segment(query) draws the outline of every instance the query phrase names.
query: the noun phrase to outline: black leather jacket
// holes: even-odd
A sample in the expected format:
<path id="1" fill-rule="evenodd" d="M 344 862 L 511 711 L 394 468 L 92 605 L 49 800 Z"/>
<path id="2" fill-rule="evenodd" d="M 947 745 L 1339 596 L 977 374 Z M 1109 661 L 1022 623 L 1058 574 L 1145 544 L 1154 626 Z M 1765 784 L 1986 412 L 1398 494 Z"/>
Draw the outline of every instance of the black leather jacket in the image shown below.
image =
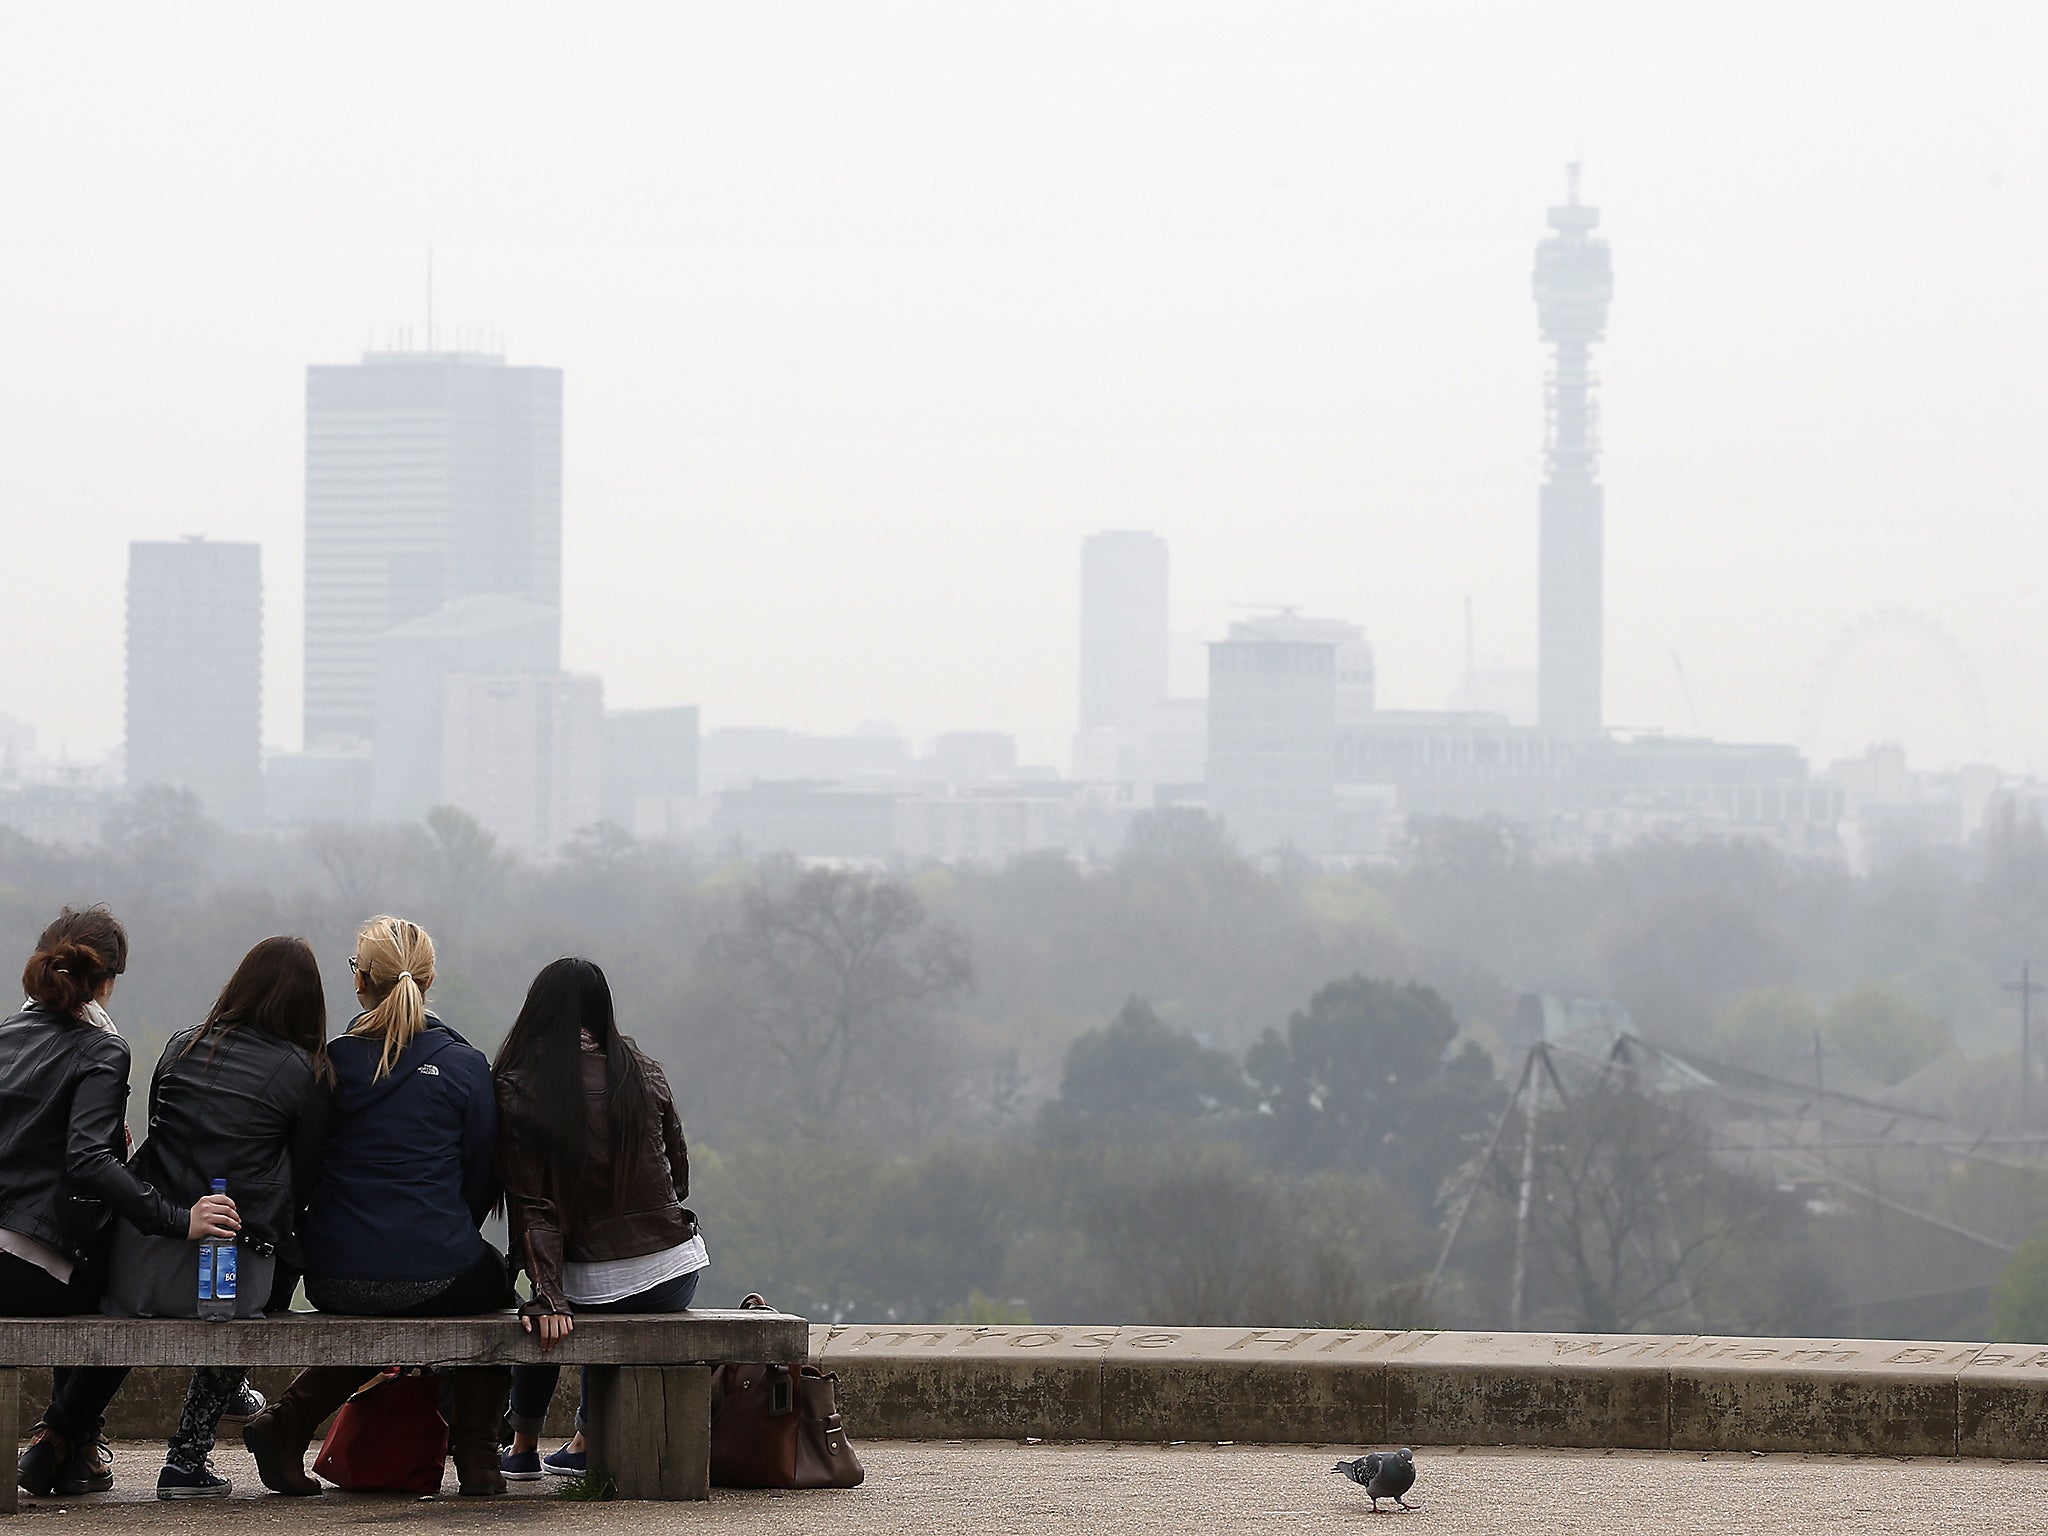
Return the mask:
<path id="1" fill-rule="evenodd" d="M 275 1252 L 289 1264 L 303 1267 L 298 1240 L 300 1222 L 318 1175 L 331 1115 L 331 1098 L 308 1052 L 260 1027 L 245 1025 L 185 1049 L 202 1028 L 196 1025 L 171 1038 L 156 1068 L 149 1091 L 148 1137 L 131 1162 L 131 1170 L 178 1200 L 194 1201 L 209 1192 L 211 1179 L 224 1178 L 242 1222 L 240 1241 L 260 1252 Z"/>
<path id="2" fill-rule="evenodd" d="M 124 1119 L 131 1055 L 124 1039 L 66 1016 L 33 1005 L 0 1023 L 0 1226 L 40 1241 L 76 1260 L 97 1257 L 110 1226 L 110 1210 L 119 1212 L 147 1234 L 182 1237 L 188 1232 L 190 1211 L 134 1175 L 126 1165 L 127 1140 Z"/>

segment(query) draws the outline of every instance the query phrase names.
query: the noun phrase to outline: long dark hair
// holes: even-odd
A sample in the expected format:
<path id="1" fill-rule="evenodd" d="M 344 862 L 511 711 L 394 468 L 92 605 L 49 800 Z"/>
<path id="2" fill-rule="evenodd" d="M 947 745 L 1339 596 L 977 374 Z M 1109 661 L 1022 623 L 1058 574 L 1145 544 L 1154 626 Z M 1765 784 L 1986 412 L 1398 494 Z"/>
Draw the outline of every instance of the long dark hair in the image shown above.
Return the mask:
<path id="1" fill-rule="evenodd" d="M 317 1073 L 325 1079 L 329 1072 L 326 1049 L 326 1006 L 319 968 L 312 948 L 302 937 L 276 936 L 259 941 L 244 957 L 223 988 L 203 1024 L 179 1054 L 188 1054 L 203 1040 L 211 1040 L 213 1053 L 231 1031 L 251 1023 L 311 1054 Z"/>
<path id="2" fill-rule="evenodd" d="M 615 1201 L 624 1195 L 635 1154 L 646 1138 L 652 1120 L 652 1096 L 630 1040 L 617 1032 L 611 989 L 601 968 L 589 959 L 571 957 L 553 961 L 538 973 L 492 1067 L 497 1076 L 522 1071 L 530 1082 L 545 1143 L 540 1161 L 548 1191 L 558 1202 L 574 1196 L 587 1163 L 588 1111 L 584 1094 L 581 1037 L 587 1033 L 602 1051 L 606 1065 L 606 1106 L 613 1157 L 613 1193 Z"/>
<path id="3" fill-rule="evenodd" d="M 26 995 L 44 1008 L 71 1017 L 97 996 L 101 987 L 126 970 L 128 941 L 125 929 L 104 904 L 78 909 L 67 907 L 40 935 L 36 951 L 25 966 L 22 981 Z"/>

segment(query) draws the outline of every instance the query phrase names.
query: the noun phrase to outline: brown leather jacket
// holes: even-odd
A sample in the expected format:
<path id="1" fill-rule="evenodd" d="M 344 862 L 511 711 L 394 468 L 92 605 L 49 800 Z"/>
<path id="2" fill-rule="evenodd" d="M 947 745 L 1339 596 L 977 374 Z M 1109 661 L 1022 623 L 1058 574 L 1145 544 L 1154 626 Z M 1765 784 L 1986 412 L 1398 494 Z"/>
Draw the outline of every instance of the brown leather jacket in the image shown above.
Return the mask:
<path id="1" fill-rule="evenodd" d="M 615 1148 L 605 1101 L 605 1060 L 588 1036 L 584 1037 L 582 1058 L 587 1134 L 586 1163 L 574 1198 L 564 1204 L 543 1190 L 543 1132 L 537 1120 L 530 1083 L 524 1073 L 508 1072 L 497 1076 L 500 1175 L 506 1201 L 512 1257 L 531 1277 L 535 1296 L 520 1309 L 526 1315 L 570 1312 L 562 1287 L 562 1263 L 614 1260 L 661 1252 L 697 1235 L 696 1217 L 684 1204 L 688 1196 L 688 1158 L 681 1123 L 661 1067 L 631 1044 L 654 1102 L 647 1136 L 638 1147 Z M 628 1157 L 623 1201 L 614 1198 L 614 1159 Z"/>

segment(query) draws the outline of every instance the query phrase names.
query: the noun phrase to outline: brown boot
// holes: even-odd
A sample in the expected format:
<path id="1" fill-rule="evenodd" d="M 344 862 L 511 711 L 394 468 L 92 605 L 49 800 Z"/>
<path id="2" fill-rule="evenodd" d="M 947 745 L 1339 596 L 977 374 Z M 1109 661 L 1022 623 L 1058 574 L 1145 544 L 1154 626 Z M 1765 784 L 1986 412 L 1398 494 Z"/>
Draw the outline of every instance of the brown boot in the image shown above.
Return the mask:
<path id="1" fill-rule="evenodd" d="M 304 1471 L 304 1457 L 318 1425 L 345 1402 L 373 1372 L 359 1366 L 329 1366 L 302 1370 L 276 1401 L 246 1421 L 242 1430 L 244 1444 L 254 1457 L 262 1484 L 276 1492 L 299 1497 L 321 1494 L 321 1484 Z"/>
<path id="2" fill-rule="evenodd" d="M 506 1409 L 510 1380 L 509 1370 L 497 1368 L 458 1368 L 450 1374 L 451 1398 L 450 1445 L 462 1495 L 490 1495 L 505 1493 L 498 1430 Z"/>

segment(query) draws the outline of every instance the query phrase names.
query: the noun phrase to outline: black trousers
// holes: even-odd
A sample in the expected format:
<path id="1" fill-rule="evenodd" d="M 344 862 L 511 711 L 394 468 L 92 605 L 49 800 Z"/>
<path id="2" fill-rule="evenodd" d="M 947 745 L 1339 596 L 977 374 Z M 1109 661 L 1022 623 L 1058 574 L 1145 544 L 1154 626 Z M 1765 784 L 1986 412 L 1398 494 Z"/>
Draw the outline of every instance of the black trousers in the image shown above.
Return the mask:
<path id="1" fill-rule="evenodd" d="M 68 1285 L 38 1266 L 9 1253 L 0 1253 L 0 1314 L 19 1317 L 49 1317 L 97 1313 L 100 1288 L 84 1265 L 77 1266 Z M 127 1367 L 59 1367 L 54 1371 L 53 1395 L 42 1422 L 75 1446 L 98 1437 L 103 1428 L 105 1411 L 127 1375 Z"/>
<path id="2" fill-rule="evenodd" d="M 100 1288 L 83 1265 L 76 1267 L 70 1285 L 61 1283 L 43 1269 L 12 1254 L 0 1253 L 0 1316 L 62 1316 L 98 1313 Z M 74 1445 L 98 1438 L 103 1430 L 106 1411 L 128 1374 L 130 1367 L 102 1366 L 94 1367 L 59 1367 L 54 1372 L 52 1398 L 42 1422 Z M 298 1280 L 298 1271 L 280 1262 L 266 1311 L 287 1311 Z"/>
<path id="3" fill-rule="evenodd" d="M 455 1277 L 445 1288 L 419 1301 L 380 1304 L 376 1291 L 381 1282 L 346 1281 L 352 1305 L 347 1307 L 328 1305 L 335 1298 L 318 1276 L 307 1276 L 308 1296 L 318 1310 L 341 1314 L 420 1318 L 467 1315 L 501 1310 L 512 1305 L 514 1298 L 505 1257 L 486 1244 L 485 1252 L 471 1267 Z M 408 1282 L 394 1282 L 394 1295 L 402 1295 Z"/>

